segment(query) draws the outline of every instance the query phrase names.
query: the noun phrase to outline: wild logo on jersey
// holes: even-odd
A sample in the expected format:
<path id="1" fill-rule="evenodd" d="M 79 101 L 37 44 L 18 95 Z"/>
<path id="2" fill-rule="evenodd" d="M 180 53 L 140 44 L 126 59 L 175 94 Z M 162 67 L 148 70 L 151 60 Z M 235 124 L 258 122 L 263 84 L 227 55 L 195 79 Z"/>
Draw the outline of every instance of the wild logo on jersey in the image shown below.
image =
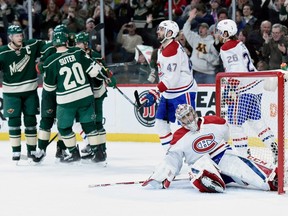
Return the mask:
<path id="1" fill-rule="evenodd" d="M 217 141 L 216 143 L 214 134 L 206 134 L 201 136 L 200 136 L 193 141 L 192 145 L 192 149 L 196 152 L 203 153 L 201 154 L 208 152 L 212 149 L 217 145 Z"/>
<path id="2" fill-rule="evenodd" d="M 139 109 L 135 107 L 134 110 L 135 115 L 139 123 L 146 127 L 153 127 L 155 123 L 155 117 L 158 104 L 156 103 L 149 107 L 143 107 L 138 110 Z M 145 91 L 140 93 L 139 96 L 140 102 L 143 102 L 144 99 L 145 101 L 144 97 L 148 92 L 148 90 Z"/>
<path id="3" fill-rule="evenodd" d="M 14 73 L 18 72 L 22 72 L 22 71 L 26 66 L 29 62 L 30 60 L 30 56 L 26 54 L 23 58 L 24 59 L 20 60 L 16 65 L 15 61 L 11 64 L 9 65 L 11 77 L 13 74 Z"/>

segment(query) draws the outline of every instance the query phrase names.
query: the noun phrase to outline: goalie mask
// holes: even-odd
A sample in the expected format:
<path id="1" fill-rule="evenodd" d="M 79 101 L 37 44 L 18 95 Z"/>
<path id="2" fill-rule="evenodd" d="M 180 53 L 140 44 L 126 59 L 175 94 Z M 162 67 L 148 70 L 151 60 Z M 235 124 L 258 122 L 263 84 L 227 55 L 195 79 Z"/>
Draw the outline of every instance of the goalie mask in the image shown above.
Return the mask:
<path id="1" fill-rule="evenodd" d="M 188 129 L 193 132 L 197 131 L 199 128 L 197 123 L 198 121 L 198 116 L 197 114 L 191 105 L 187 104 L 181 104 L 177 107 L 175 115 L 177 120 L 179 121 L 181 125 L 187 129 Z"/>

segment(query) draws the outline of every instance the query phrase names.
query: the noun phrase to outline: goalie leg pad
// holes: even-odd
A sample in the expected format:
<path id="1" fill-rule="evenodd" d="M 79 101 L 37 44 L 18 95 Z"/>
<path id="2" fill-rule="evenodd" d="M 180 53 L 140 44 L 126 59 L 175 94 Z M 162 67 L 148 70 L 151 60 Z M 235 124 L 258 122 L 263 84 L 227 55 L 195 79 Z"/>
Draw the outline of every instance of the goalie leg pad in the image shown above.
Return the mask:
<path id="1" fill-rule="evenodd" d="M 211 159 L 209 155 L 204 155 L 199 159 L 194 163 L 194 164 L 190 166 L 191 170 L 191 172 L 189 172 L 190 180 L 191 183 L 194 188 L 199 190 L 201 192 L 224 192 L 226 186 L 220 174 L 218 167 Z"/>

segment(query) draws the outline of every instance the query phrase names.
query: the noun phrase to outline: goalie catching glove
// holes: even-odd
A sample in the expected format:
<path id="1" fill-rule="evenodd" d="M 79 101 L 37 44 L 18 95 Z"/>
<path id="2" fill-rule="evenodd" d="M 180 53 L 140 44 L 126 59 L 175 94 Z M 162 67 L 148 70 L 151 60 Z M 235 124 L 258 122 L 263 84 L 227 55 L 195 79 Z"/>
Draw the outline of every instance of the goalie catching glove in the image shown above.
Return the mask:
<path id="1" fill-rule="evenodd" d="M 175 177 L 175 175 L 170 166 L 164 163 L 161 163 L 156 169 L 153 173 L 142 185 L 143 186 L 151 185 L 153 188 L 158 189 L 165 189 L 169 188 L 171 182 Z"/>

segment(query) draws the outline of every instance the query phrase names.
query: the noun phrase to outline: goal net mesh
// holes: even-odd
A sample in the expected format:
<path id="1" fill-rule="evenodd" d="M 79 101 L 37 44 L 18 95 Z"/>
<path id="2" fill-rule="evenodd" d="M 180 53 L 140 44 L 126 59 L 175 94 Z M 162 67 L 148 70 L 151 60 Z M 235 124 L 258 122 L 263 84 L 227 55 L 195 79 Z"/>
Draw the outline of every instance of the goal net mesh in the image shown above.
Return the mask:
<path id="1" fill-rule="evenodd" d="M 247 142 L 252 156 L 264 161 L 273 167 L 273 155 L 269 144 L 274 140 L 277 142 L 279 151 L 278 160 L 278 193 L 281 194 L 288 190 L 288 158 L 287 152 L 288 146 L 288 83 L 285 79 L 285 71 L 265 71 L 267 72 L 237 73 L 218 73 L 216 77 L 216 114 L 226 119 L 230 127 L 231 140 L 229 141 L 233 146 L 243 147 Z"/>

